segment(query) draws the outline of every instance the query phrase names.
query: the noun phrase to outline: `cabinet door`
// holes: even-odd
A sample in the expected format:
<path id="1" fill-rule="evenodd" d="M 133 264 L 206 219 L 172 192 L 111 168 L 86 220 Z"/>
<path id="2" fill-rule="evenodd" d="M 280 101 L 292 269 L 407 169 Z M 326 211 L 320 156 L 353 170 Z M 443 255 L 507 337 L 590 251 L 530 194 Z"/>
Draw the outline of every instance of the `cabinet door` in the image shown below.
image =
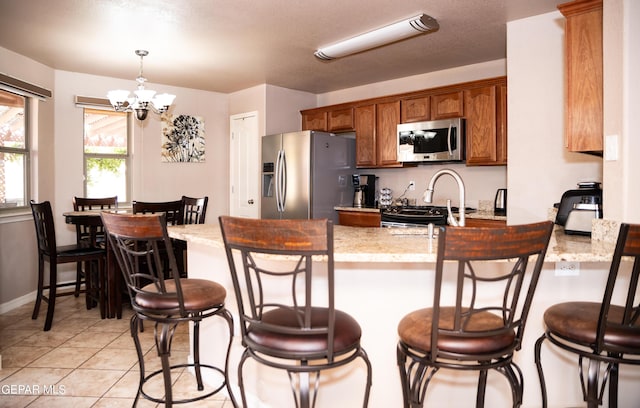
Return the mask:
<path id="1" fill-rule="evenodd" d="M 376 113 L 375 104 L 361 106 L 354 108 L 354 122 L 356 137 L 356 167 L 374 167 L 376 164 L 376 139 L 375 135 Z"/>
<path id="2" fill-rule="evenodd" d="M 430 116 L 430 96 L 424 96 L 422 97 L 418 97 L 401 100 L 401 123 L 409 123 L 429 120 Z"/>
<path id="3" fill-rule="evenodd" d="M 402 164 L 397 161 L 397 126 L 400 122 L 400 101 L 393 101 L 395 102 L 381 103 L 376 105 L 376 136 L 377 159 L 378 166 L 401 166 Z"/>
<path id="4" fill-rule="evenodd" d="M 568 150 L 576 152 L 595 152 L 602 153 L 603 147 L 603 28 L 602 0 L 586 0 L 562 4 L 558 8 L 566 18 L 565 33 L 566 86 L 565 115 L 565 143 Z"/>
<path id="5" fill-rule="evenodd" d="M 329 111 L 327 120 L 328 124 L 327 128 L 329 132 L 352 131 L 354 130 L 354 125 L 353 108 L 344 108 L 346 109 L 341 109 Z"/>
<path id="6" fill-rule="evenodd" d="M 456 117 L 460 117 L 464 116 L 463 103 L 463 91 L 455 92 L 431 96 L 431 120 L 435 120 Z"/>
<path id="7" fill-rule="evenodd" d="M 327 111 L 316 111 L 314 112 L 306 112 L 302 113 L 302 130 L 306 130 L 327 131 Z"/>
<path id="8" fill-rule="evenodd" d="M 497 128 L 496 124 L 497 112 L 497 105 L 496 86 L 485 87 L 467 90 L 464 91 L 464 101 L 466 117 L 466 161 L 467 165 L 486 165 L 498 163 Z"/>
<path id="9" fill-rule="evenodd" d="M 338 211 L 339 221 L 339 225 L 351 226 L 364 227 L 380 227 L 381 219 L 381 214 L 372 212 L 344 211 Z"/>

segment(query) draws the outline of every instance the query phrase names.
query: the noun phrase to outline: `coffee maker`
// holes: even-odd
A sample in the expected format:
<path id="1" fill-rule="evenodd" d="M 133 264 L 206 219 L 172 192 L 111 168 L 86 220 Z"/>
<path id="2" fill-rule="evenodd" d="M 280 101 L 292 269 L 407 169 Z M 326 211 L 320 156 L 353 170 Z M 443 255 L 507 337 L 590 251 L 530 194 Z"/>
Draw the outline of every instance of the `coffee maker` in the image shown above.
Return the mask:
<path id="1" fill-rule="evenodd" d="M 353 206 L 357 208 L 368 207 L 374 208 L 375 206 L 376 176 L 373 174 L 354 174 L 352 177 L 352 182 L 354 186 L 354 193 Z"/>

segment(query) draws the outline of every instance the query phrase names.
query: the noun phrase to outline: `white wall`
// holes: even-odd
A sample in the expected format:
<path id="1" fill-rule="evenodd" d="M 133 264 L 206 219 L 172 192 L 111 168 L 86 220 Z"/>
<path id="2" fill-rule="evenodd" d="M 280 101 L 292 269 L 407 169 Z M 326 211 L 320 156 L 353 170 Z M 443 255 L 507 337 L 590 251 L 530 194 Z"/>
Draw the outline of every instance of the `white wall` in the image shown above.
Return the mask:
<path id="1" fill-rule="evenodd" d="M 271 85 L 267 85 L 266 90 L 267 112 L 265 134 L 274 134 L 284 132 L 288 132 L 301 130 L 302 123 L 300 111 L 314 106 L 316 95 L 309 93 L 275 86 Z"/>
<path id="2" fill-rule="evenodd" d="M 564 145 L 564 18 L 559 11 L 507 23 L 508 125 L 508 223 L 516 224 L 546 219 L 548 209 L 560 200 L 562 193 L 567 190 L 577 188 L 576 183 L 582 181 L 602 181 L 602 159 L 584 154 L 567 152 Z"/>
<path id="3" fill-rule="evenodd" d="M 37 282 L 37 251 L 34 226 L 31 213 L 28 209 L 24 214 L 8 219 L 0 219 L 0 313 L 20 305 L 25 301 L 22 297 L 27 296 L 27 301 L 32 300 L 28 295 L 35 289 Z M 46 200 L 53 195 L 55 188 L 53 147 L 54 149 L 54 107 L 53 100 L 35 102 L 32 107 L 33 120 L 30 124 L 32 128 L 32 133 L 40 137 L 32 141 L 35 152 L 31 159 L 35 169 L 32 175 L 31 185 L 33 190 L 33 198 L 37 200 Z M 55 98 L 54 81 L 54 70 L 35 61 L 0 47 L 0 72 L 53 91 Z M 52 203 L 55 212 L 57 207 Z"/>
<path id="4" fill-rule="evenodd" d="M 300 110 L 315 107 L 316 95 L 310 93 L 269 85 L 264 84 L 230 94 L 229 109 L 231 115 L 257 111 L 259 118 L 259 129 L 260 135 L 264 135 L 301 130 L 301 119 Z"/>
<path id="5" fill-rule="evenodd" d="M 640 183 L 637 175 L 640 174 L 640 162 L 637 158 L 640 151 L 640 139 L 634 125 L 640 116 L 640 102 L 637 97 L 640 92 L 640 17 L 640 3 L 635 0 L 610 0 L 603 3 L 603 23 L 605 27 L 603 36 L 604 50 L 604 136 L 617 135 L 619 156 L 617 160 L 604 160 L 604 181 L 607 187 L 604 194 L 605 217 L 627 222 L 640 223 L 640 207 L 637 203 L 640 199 Z"/>
<path id="6" fill-rule="evenodd" d="M 262 84 L 257 86 L 229 94 L 229 112 L 230 116 L 233 115 L 256 111 L 258 112 L 258 126 L 260 134 L 266 134 L 266 121 L 265 117 L 267 108 L 266 103 L 266 84 Z"/>
<path id="7" fill-rule="evenodd" d="M 162 130 L 160 116 L 150 113 L 144 122 L 134 120 L 133 130 L 132 167 L 133 183 L 132 200 L 149 201 L 166 201 L 178 199 L 183 195 L 196 196 L 209 196 L 207 222 L 213 222 L 218 215 L 228 213 L 228 201 L 222 192 L 228 191 L 228 96 L 224 94 L 148 83 L 148 88 L 175 94 L 176 99 L 169 113 L 173 115 L 186 114 L 203 118 L 205 129 L 205 161 L 201 163 L 166 163 L 161 161 Z M 82 108 L 75 107 L 74 99 L 76 95 L 102 97 L 111 89 L 134 89 L 134 81 L 56 70 L 55 124 L 56 156 L 55 172 L 57 183 L 55 199 L 58 204 L 58 213 L 72 209 L 72 196 L 83 196 L 82 170 L 83 128 Z M 74 242 L 73 228 L 68 227 L 70 233 L 60 237 L 66 241 Z M 56 221 L 63 222 L 61 215 Z"/>

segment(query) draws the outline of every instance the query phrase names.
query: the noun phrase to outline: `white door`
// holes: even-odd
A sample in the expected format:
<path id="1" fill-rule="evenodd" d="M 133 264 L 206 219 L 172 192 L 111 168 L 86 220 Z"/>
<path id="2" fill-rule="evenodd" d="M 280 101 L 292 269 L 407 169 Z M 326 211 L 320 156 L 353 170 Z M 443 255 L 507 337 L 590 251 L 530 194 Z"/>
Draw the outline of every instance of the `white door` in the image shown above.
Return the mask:
<path id="1" fill-rule="evenodd" d="M 230 215 L 249 218 L 260 218 L 259 192 L 260 178 L 260 137 L 258 131 L 258 112 L 250 112 L 230 116 L 231 149 L 230 166 Z"/>

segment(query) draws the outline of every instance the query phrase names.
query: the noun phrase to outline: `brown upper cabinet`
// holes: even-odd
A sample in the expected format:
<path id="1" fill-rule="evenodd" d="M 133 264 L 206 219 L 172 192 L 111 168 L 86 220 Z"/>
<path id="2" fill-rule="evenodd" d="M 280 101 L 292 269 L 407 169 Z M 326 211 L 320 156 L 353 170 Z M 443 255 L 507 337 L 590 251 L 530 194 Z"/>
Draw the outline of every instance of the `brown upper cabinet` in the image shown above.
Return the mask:
<path id="1" fill-rule="evenodd" d="M 603 23 L 602 0 L 579 0 L 558 5 L 558 9 L 566 17 L 565 32 L 565 64 L 566 68 L 565 77 L 565 144 L 569 151 L 602 154 L 603 145 Z"/>
<path id="2" fill-rule="evenodd" d="M 302 130 L 306 130 L 325 131 L 337 133 L 338 132 L 345 132 L 354 131 L 354 112 L 353 107 L 344 107 L 330 110 L 324 109 L 317 109 L 307 110 L 302 112 Z"/>
<path id="3" fill-rule="evenodd" d="M 470 166 L 507 165 L 507 127 L 506 116 L 507 86 L 506 77 L 498 77 L 424 90 L 346 103 L 301 111 L 303 130 L 321 130 L 335 132 L 356 131 L 356 164 L 358 168 L 402 167 L 403 163 L 397 162 L 397 124 L 458 117 L 466 118 L 466 164 Z"/>
<path id="4" fill-rule="evenodd" d="M 328 119 L 327 130 L 330 132 L 339 132 L 354 131 L 354 109 L 351 107 L 347 108 L 334 110 L 328 112 Z"/>
<path id="5" fill-rule="evenodd" d="M 397 126 L 400 122 L 400 101 L 392 101 L 383 103 L 358 106 L 354 109 L 356 141 L 356 167 L 361 168 L 399 167 L 403 164 L 397 161 Z"/>
<path id="6" fill-rule="evenodd" d="M 397 126 L 400 122 L 400 101 L 395 101 L 376 104 L 376 136 L 377 164 L 381 167 L 398 167 L 403 165 L 397 161 Z M 358 138 L 356 129 L 356 140 Z"/>
<path id="7" fill-rule="evenodd" d="M 371 104 L 356 107 L 354 114 L 356 133 L 356 167 L 376 167 L 377 163 L 376 134 L 375 130 L 376 122 L 376 104 Z"/>
<path id="8" fill-rule="evenodd" d="M 504 85 L 496 85 L 464 90 L 464 108 L 466 120 L 466 165 L 497 165 L 506 164 L 507 152 L 506 129 L 506 84 Z"/>
<path id="9" fill-rule="evenodd" d="M 456 91 L 458 92 L 453 92 L 435 95 L 431 96 L 431 120 L 435 120 L 459 117 L 464 117 L 463 102 L 463 91 Z"/>
<path id="10" fill-rule="evenodd" d="M 311 110 L 313 111 L 303 112 L 302 115 L 302 130 L 327 131 L 327 111 Z"/>
<path id="11" fill-rule="evenodd" d="M 401 100 L 401 123 L 406 123 L 426 121 L 430 119 L 430 96 L 420 96 L 418 97 L 407 98 Z"/>

